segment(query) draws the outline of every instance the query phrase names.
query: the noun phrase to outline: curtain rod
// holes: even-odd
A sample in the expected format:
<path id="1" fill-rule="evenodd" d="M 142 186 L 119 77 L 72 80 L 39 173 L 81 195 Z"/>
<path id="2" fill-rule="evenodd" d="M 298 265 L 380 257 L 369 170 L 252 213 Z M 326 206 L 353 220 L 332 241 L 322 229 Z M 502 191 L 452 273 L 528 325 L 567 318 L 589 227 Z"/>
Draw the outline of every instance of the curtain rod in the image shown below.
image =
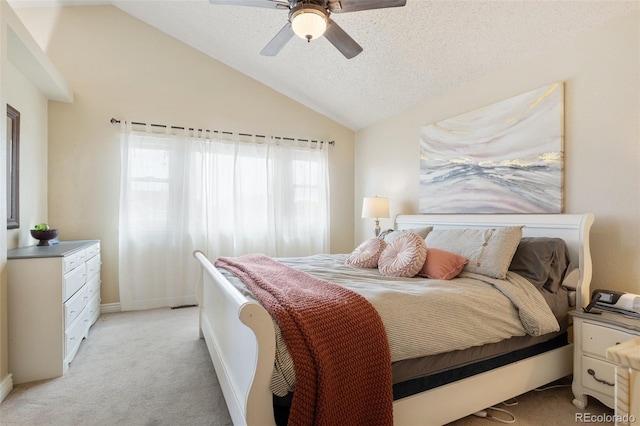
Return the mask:
<path id="1" fill-rule="evenodd" d="M 332 140 L 327 142 L 320 140 L 314 140 L 285 137 L 274 136 L 274 138 L 283 140 L 305 142 L 318 143 L 322 144 L 327 143 L 332 146 L 335 145 L 335 141 Z M 157 127 L 168 128 L 176 130 L 185 130 L 185 127 L 162 125 L 164 124 L 148 124 L 152 127 Z M 241 136 L 252 137 L 266 138 L 268 136 L 262 135 L 255 135 L 244 133 L 237 133 Z M 203 131 L 209 132 L 231 135 L 235 133 L 232 132 L 213 130 L 206 130 Z M 121 123 L 121 121 L 112 117 L 110 121 L 112 125 Z M 131 121 L 130 124 L 135 125 L 146 126 L 148 123 L 137 122 Z M 193 130 L 202 131 L 203 129 L 188 128 L 187 130 Z"/>

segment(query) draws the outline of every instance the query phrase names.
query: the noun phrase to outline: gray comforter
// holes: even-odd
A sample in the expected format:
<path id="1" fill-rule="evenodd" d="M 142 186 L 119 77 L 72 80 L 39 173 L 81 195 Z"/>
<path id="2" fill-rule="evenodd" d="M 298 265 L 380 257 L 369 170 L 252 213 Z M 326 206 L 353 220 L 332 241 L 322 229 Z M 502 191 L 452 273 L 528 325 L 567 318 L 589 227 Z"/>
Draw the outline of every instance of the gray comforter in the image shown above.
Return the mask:
<path id="1" fill-rule="evenodd" d="M 307 257 L 277 259 L 285 264 L 304 271 L 314 276 L 343 286 L 364 296 L 376 309 L 384 324 L 389 341 L 392 362 L 469 348 L 527 334 L 536 336 L 560 330 L 559 324 L 539 291 L 524 278 L 510 271 L 504 281 L 477 274 L 463 272 L 454 280 L 437 280 L 422 278 L 394 278 L 381 276 L 377 269 L 364 269 L 345 264 L 346 255 L 317 255 Z M 294 387 L 295 375 L 291 358 L 276 326 L 277 347 L 276 360 L 272 382 L 272 391 L 277 395 L 283 396 Z M 239 280 L 227 272 L 222 271 L 228 279 L 246 295 L 255 300 Z"/>

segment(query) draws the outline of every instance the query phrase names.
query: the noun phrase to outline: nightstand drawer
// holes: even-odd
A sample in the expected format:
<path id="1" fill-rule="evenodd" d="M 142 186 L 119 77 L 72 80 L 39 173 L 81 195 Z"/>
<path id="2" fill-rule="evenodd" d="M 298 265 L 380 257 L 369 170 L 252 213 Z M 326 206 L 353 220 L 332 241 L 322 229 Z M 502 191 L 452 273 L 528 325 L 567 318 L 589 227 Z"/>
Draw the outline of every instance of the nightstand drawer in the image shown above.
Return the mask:
<path id="1" fill-rule="evenodd" d="M 583 326 L 582 347 L 583 352 L 605 359 L 606 357 L 606 349 L 610 347 L 632 339 L 636 337 L 636 335 L 628 333 L 608 327 L 601 326 L 585 322 Z"/>
<path id="2" fill-rule="evenodd" d="M 615 375 L 615 365 L 610 363 L 586 356 L 582 356 L 582 371 L 581 373 L 583 386 L 611 397 L 612 399 L 614 397 Z"/>

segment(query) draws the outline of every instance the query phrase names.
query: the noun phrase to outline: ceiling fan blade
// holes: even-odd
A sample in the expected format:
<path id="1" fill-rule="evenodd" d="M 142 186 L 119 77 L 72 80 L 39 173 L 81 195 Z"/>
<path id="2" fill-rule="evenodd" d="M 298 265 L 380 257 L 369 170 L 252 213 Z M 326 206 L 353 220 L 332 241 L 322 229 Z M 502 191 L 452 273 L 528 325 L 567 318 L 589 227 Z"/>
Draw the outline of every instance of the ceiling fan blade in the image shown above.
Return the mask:
<path id="1" fill-rule="evenodd" d="M 275 9 L 289 9 L 289 2 L 282 0 L 209 0 L 210 4 L 222 5 L 226 5 L 245 6 L 266 8 Z"/>
<path id="2" fill-rule="evenodd" d="M 362 47 L 352 38 L 336 23 L 331 19 L 329 19 L 327 29 L 324 34 L 325 37 L 348 59 L 350 59 L 356 56 L 362 52 Z"/>
<path id="3" fill-rule="evenodd" d="M 406 5 L 406 0 L 328 0 L 327 6 L 332 13 L 343 13 L 382 8 L 399 7 Z"/>
<path id="4" fill-rule="evenodd" d="M 263 49 L 260 53 L 265 56 L 276 56 L 280 51 L 294 35 L 294 33 L 290 23 L 288 22 L 276 35 Z"/>

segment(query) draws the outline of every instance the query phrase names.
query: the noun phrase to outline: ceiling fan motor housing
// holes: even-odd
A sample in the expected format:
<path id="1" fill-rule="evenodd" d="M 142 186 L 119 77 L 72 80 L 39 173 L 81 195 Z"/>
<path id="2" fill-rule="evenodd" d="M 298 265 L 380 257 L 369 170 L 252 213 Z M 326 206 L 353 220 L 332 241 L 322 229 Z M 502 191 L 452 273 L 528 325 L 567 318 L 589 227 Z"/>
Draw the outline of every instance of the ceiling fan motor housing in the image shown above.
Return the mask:
<path id="1" fill-rule="evenodd" d="M 324 7 L 311 3 L 298 3 L 290 10 L 289 17 L 294 33 L 308 41 L 320 37 L 326 31 L 329 13 Z"/>

